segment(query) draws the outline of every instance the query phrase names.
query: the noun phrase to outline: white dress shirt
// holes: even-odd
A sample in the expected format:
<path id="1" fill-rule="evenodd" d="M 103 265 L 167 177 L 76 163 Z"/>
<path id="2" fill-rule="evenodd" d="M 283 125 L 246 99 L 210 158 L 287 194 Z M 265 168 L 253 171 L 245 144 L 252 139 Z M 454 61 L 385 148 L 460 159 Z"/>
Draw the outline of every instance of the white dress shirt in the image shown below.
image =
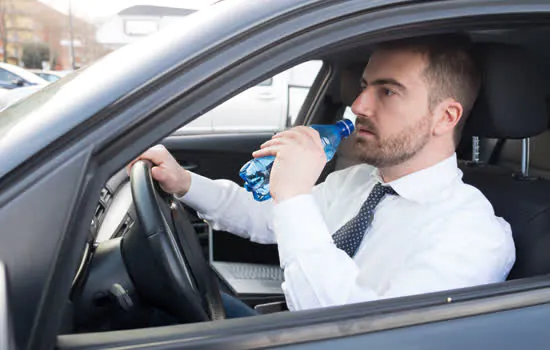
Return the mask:
<path id="1" fill-rule="evenodd" d="M 260 243 L 277 243 L 285 280 L 282 286 L 290 310 L 299 310 L 352 303 L 431 292 L 497 282 L 505 280 L 515 260 L 515 250 L 510 227 L 503 219 L 495 216 L 491 204 L 477 189 L 462 182 L 462 173 L 457 166 L 456 154 L 442 162 L 389 183 L 384 183 L 374 168 L 364 163 L 330 174 L 324 183 L 316 186 L 310 195 L 300 195 L 275 205 L 273 201 L 255 202 L 251 194 L 229 180 L 211 180 L 192 173 L 191 189 L 180 200 L 192 207 L 217 230 L 224 230 Z M 357 214 L 376 182 L 391 186 L 399 195 L 384 197 L 376 208 L 372 224 L 353 258 L 335 246 L 331 235 Z"/>

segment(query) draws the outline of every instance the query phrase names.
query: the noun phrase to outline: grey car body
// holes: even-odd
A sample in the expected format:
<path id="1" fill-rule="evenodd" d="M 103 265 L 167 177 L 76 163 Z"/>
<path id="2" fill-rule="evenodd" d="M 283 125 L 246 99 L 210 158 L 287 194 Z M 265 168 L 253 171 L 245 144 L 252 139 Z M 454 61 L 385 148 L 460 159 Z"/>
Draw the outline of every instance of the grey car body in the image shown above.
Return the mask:
<path id="1" fill-rule="evenodd" d="M 146 148 L 162 140 L 174 130 L 230 97 L 272 75 L 307 59 L 326 57 L 328 62 L 343 47 L 352 48 L 370 40 L 386 40 L 406 35 L 471 28 L 490 30 L 496 28 L 549 23 L 550 3 L 543 1 L 372 1 L 356 0 L 342 1 L 283 0 L 279 1 L 224 1 L 190 16 L 178 30 L 165 31 L 115 52 L 99 62 L 37 92 L 21 103 L 16 104 L 0 113 L 0 258 L 7 270 L 7 304 L 11 328 L 19 349 L 100 349 L 251 348 L 284 347 L 294 349 L 427 349 L 548 348 L 550 337 L 547 329 L 550 319 L 550 282 L 544 276 L 467 289 L 295 313 L 280 313 L 254 318 L 97 333 L 59 334 L 65 323 L 72 319 L 65 311 L 71 305 L 71 289 L 90 238 L 90 225 L 102 189 L 110 177 Z M 181 146 L 216 153 L 228 141 L 249 158 L 248 152 L 271 135 L 233 135 L 165 138 L 165 145 L 177 149 Z M 297 119 L 298 123 L 307 123 L 316 110 L 331 68 L 327 65 L 321 72 Z"/>

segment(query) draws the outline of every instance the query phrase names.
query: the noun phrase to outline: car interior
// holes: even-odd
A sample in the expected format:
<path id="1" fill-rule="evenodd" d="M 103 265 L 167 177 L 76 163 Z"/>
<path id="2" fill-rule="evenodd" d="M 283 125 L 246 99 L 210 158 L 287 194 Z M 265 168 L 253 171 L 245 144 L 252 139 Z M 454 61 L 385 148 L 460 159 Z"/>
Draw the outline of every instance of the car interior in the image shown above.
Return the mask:
<path id="1" fill-rule="evenodd" d="M 210 267 L 213 259 L 229 262 L 278 265 L 277 246 L 253 243 L 226 232 L 214 231 L 192 208 L 181 206 L 178 214 L 167 205 L 160 209 L 172 229 L 177 233 L 174 245 L 184 251 L 185 265 L 193 270 L 191 274 L 184 268 L 180 274 L 186 276 L 194 290 L 169 291 L 178 281 L 166 283 L 176 277 L 159 271 L 155 265 L 162 265 L 152 247 L 144 237 L 156 223 L 147 219 L 146 209 L 138 206 L 136 196 L 148 197 L 150 201 L 169 201 L 158 188 L 156 193 L 150 192 L 154 184 L 139 190 L 133 187 L 126 169 L 122 169 L 111 177 L 99 195 L 98 205 L 90 226 L 90 239 L 74 281 L 61 334 L 80 333 L 139 328 L 223 319 L 223 312 L 220 308 L 219 291 L 234 295 L 262 314 L 286 311 L 283 294 L 270 292 L 246 294 L 239 294 Z M 497 215 L 507 220 L 511 224 L 516 246 L 516 261 L 508 280 L 534 277 L 550 273 L 550 260 L 545 252 L 550 242 L 550 161 L 545 152 L 550 144 L 549 116 L 550 46 L 541 39 L 550 36 L 550 28 L 521 28 L 501 30 L 471 30 L 467 32 L 474 42 L 474 51 L 483 73 L 482 88 L 465 128 L 457 153 L 464 182 L 478 188 L 491 202 Z M 324 65 L 309 92 L 294 125 L 329 124 L 339 121 L 360 92 L 360 76 L 375 43 L 321 54 L 313 59 L 321 59 Z M 228 179 L 243 185 L 238 173 L 241 166 L 251 158 L 251 153 L 272 136 L 270 132 L 198 135 L 170 135 L 162 142 L 184 167 L 212 179 Z M 319 178 L 319 183 L 330 173 L 358 163 L 354 150 L 353 136 L 344 141 Z M 132 176 L 147 184 L 147 164 L 141 170 L 132 170 Z M 198 271 L 209 276 L 201 281 L 193 273 Z M 180 305 L 181 298 L 190 300 Z M 196 238 L 188 240 L 189 233 Z"/>

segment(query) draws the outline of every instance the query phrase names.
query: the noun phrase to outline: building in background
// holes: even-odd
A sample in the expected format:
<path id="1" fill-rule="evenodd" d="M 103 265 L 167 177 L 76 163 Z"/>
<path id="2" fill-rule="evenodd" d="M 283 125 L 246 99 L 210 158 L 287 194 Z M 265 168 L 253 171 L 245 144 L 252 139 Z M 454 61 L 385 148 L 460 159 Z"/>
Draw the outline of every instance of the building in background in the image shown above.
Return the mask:
<path id="1" fill-rule="evenodd" d="M 0 0 L 0 60 L 6 62 L 22 66 L 30 62 L 32 68 L 43 68 L 59 70 L 67 70 L 72 69 L 71 44 L 69 29 L 69 16 L 62 13 L 36 0 Z M 73 38 L 75 66 L 79 67 L 95 60 L 109 51 L 95 41 L 96 26 L 73 16 Z"/>
<path id="2" fill-rule="evenodd" d="M 192 9 L 167 7 L 143 5 L 130 7 L 121 11 L 99 27 L 96 36 L 97 42 L 105 46 L 106 48 L 114 50 L 140 39 L 161 29 L 175 22 L 180 21 L 185 17 L 196 11 Z"/>

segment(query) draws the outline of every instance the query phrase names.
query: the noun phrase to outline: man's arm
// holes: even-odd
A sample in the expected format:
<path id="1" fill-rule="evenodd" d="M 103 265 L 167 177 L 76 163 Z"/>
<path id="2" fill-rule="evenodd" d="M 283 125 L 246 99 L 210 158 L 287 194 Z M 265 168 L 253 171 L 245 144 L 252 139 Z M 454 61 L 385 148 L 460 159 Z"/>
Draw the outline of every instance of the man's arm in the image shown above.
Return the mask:
<path id="1" fill-rule="evenodd" d="M 258 243 L 270 244 L 276 242 L 272 227 L 272 219 L 273 204 L 271 200 L 260 202 L 254 200 L 251 193 L 229 180 L 212 180 L 191 172 L 191 184 L 186 194 L 177 198 L 197 211 L 200 217 L 209 222 L 215 230 L 227 231 Z"/>
<path id="2" fill-rule="evenodd" d="M 378 292 L 358 283 L 358 277 L 361 271 L 354 261 L 346 253 L 335 246 L 312 196 L 304 195 L 288 200 L 274 207 L 274 226 L 278 240 L 281 263 L 285 271 L 285 282 L 284 289 L 289 309 L 299 310 L 369 301 L 386 298 L 418 294 L 502 281 L 506 277 L 514 262 L 515 254 L 509 226 L 505 223 L 498 222 L 496 218 L 473 214 L 462 215 L 457 212 L 453 218 L 445 218 L 427 228 L 423 235 L 432 238 L 423 244 L 390 279 L 384 289 Z M 376 269 L 382 267 L 373 266 L 368 268 Z"/>
<path id="3" fill-rule="evenodd" d="M 258 243 L 269 244 L 277 243 L 273 228 L 273 212 L 274 204 L 273 200 L 259 202 L 254 200 L 252 194 L 232 181 L 226 180 L 212 180 L 191 172 L 191 186 L 185 195 L 177 198 L 187 205 L 195 209 L 201 218 L 209 222 L 214 229 L 230 232 Z M 335 178 L 334 173 L 328 176 L 327 181 L 316 186 L 311 190 L 316 203 L 324 214 L 327 212 L 327 197 L 326 190 L 335 186 L 334 182 L 345 180 L 341 175 Z M 330 186 L 326 185 L 332 182 Z"/>
<path id="4" fill-rule="evenodd" d="M 151 170 L 152 176 L 160 185 L 165 192 L 172 194 L 186 204 L 197 210 L 199 215 L 213 225 L 214 229 L 231 232 L 259 243 L 275 243 L 271 222 L 273 203 L 269 201 L 260 203 L 255 201 L 250 193 L 231 181 L 223 180 L 211 180 L 188 171 L 181 166 L 163 145 L 157 145 L 147 150 L 127 166 L 128 173 L 135 160 L 150 160 L 154 165 Z"/>

